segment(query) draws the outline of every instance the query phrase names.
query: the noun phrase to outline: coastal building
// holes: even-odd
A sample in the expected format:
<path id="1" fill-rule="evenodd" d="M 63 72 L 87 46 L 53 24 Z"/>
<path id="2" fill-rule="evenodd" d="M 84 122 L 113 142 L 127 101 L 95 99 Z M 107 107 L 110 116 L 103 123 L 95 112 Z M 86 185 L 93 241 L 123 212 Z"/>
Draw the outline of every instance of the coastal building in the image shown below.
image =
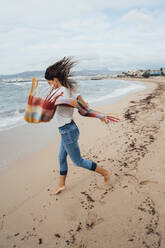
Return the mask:
<path id="1" fill-rule="evenodd" d="M 137 70 L 130 70 L 127 72 L 122 72 L 122 75 L 129 77 L 135 77 L 139 78 L 143 77 L 158 76 L 165 76 L 165 68 L 162 68 L 158 69 L 154 69 L 150 70 L 152 69 L 144 70 L 143 69 Z"/>
<path id="2" fill-rule="evenodd" d="M 150 76 L 160 76 L 161 74 L 161 70 L 149 70 Z"/>
<path id="3" fill-rule="evenodd" d="M 142 70 L 129 70 L 128 72 L 124 72 L 122 73 L 126 76 L 133 77 L 142 77 L 142 76 L 145 71 L 141 69 Z"/>

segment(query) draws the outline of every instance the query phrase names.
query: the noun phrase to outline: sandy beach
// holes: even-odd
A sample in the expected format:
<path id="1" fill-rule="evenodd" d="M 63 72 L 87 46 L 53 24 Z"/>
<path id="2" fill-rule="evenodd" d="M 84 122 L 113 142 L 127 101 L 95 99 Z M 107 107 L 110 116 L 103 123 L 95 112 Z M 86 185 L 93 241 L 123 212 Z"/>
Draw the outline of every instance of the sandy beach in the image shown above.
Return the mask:
<path id="1" fill-rule="evenodd" d="M 164 78 L 142 79 L 147 86 L 146 90 L 123 97 L 118 103 L 97 107 L 97 110 L 118 114 L 121 122 L 114 124 L 106 125 L 96 119 L 82 117 L 76 114 L 75 119 L 80 131 L 79 145 L 84 158 L 90 159 L 112 172 L 111 185 L 105 188 L 101 176 L 93 172 L 75 166 L 69 158 L 69 171 L 67 181 L 67 190 L 61 194 L 56 196 L 52 195 L 58 185 L 59 175 L 59 167 L 57 157 L 60 138 L 59 134 L 48 145 L 26 159 L 14 164 L 0 174 L 0 248 L 33 248 L 42 247 L 47 248 L 64 247 L 89 248 L 165 248 L 165 237 L 164 233 L 165 227 L 165 140 L 165 82 Z"/>

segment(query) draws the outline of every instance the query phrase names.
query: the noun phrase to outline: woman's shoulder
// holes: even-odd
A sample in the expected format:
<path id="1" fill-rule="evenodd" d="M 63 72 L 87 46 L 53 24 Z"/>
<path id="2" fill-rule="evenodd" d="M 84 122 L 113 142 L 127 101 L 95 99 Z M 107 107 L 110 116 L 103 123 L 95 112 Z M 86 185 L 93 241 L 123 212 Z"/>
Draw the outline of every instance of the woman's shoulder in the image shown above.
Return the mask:
<path id="1" fill-rule="evenodd" d="M 57 91 L 59 93 L 63 92 L 63 97 L 75 97 L 75 98 L 79 95 L 80 95 L 79 91 L 76 89 L 70 90 L 72 89 L 70 89 L 66 87 L 62 86 L 58 88 Z"/>
<path id="2" fill-rule="evenodd" d="M 66 87 L 64 86 L 63 86 L 61 86 L 60 89 L 66 91 L 70 90 Z"/>
<path id="3" fill-rule="evenodd" d="M 63 97 L 67 97 L 71 94 L 70 93 L 69 89 L 63 86 L 62 86 L 58 88 L 58 93 L 64 92 L 63 93 Z"/>

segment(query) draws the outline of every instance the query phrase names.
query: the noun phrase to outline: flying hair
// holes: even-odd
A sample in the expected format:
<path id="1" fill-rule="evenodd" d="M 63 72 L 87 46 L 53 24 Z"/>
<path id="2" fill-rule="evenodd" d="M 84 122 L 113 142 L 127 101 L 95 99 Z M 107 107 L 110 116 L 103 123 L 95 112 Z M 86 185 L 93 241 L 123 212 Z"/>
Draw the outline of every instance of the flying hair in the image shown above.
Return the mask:
<path id="1" fill-rule="evenodd" d="M 78 62 L 79 61 L 74 61 L 72 56 L 68 56 L 70 57 L 65 57 L 62 59 L 58 61 L 54 64 L 48 67 L 45 72 L 45 79 L 48 80 L 52 80 L 55 78 L 57 78 L 63 86 L 68 88 L 72 90 L 74 89 L 77 84 L 73 79 L 69 78 L 71 76 L 70 71 Z"/>

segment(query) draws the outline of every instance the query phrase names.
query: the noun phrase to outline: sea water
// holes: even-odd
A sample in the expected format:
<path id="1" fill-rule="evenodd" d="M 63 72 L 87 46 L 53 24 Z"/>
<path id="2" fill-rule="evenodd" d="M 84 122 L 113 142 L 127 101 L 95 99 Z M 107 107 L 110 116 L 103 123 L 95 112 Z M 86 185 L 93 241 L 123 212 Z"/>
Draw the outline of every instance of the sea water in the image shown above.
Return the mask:
<path id="1" fill-rule="evenodd" d="M 26 80 L 22 81 L 12 80 L 8 80 L 4 81 L 0 81 L 0 131 L 6 130 L 15 127 L 22 125 L 28 125 L 24 120 L 24 113 L 26 106 L 27 100 L 31 85 L 31 81 Z M 146 86 L 145 87 L 143 83 L 134 81 L 115 80 L 111 79 L 101 80 L 93 80 L 81 77 L 80 78 L 76 77 L 78 89 L 84 99 L 91 107 L 105 103 L 113 103 L 117 101 L 123 96 L 127 94 L 139 91 L 144 90 Z M 41 88 L 47 87 L 49 84 L 45 81 L 40 81 Z"/>

